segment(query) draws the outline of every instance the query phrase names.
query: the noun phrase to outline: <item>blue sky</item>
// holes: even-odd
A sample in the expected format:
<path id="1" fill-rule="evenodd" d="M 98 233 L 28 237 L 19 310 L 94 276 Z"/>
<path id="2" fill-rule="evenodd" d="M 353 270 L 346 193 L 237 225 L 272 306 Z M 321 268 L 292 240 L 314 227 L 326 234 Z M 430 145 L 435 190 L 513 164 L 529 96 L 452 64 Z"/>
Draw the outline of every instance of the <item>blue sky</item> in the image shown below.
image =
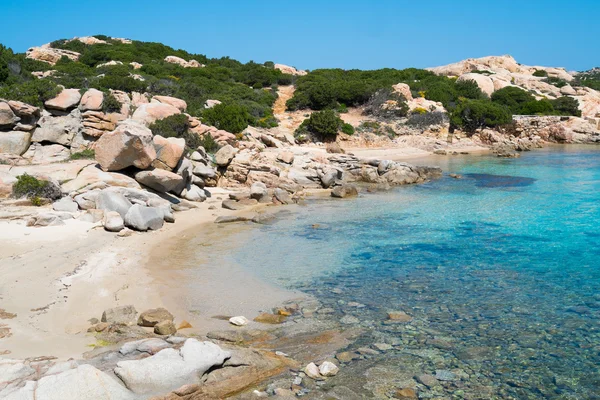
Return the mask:
<path id="1" fill-rule="evenodd" d="M 108 0 L 96 1 L 0 0 L 0 42 L 22 53 L 26 48 L 59 39 L 97 34 L 160 42 L 195 53 L 201 53 L 211 57 L 229 56 L 245 62 L 251 60 L 262 62 L 269 60 L 307 69 L 331 67 L 370 69 L 387 67 L 396 68 L 437 66 L 471 57 L 511 54 L 521 63 L 532 65 L 563 66 L 571 70 L 584 70 L 600 65 L 600 0 L 519 0 L 467 0 L 403 0 L 363 1 L 347 0 L 261 1 L 245 0 L 148 1 Z"/>

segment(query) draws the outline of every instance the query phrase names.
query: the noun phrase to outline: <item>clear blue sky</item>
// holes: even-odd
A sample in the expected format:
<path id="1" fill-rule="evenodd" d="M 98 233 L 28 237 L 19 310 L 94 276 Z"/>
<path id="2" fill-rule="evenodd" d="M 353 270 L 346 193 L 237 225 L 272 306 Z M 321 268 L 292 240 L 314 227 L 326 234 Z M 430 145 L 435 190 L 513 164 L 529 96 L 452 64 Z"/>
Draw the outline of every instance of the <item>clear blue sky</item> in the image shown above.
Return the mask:
<path id="1" fill-rule="evenodd" d="M 353 0 L 255 1 L 222 0 L 156 1 L 106 0 L 98 1 L 0 0 L 0 42 L 19 52 L 57 39 L 98 34 L 158 42 L 211 57 L 229 56 L 244 62 L 251 60 L 262 62 L 269 60 L 308 69 L 331 67 L 370 69 L 386 67 L 400 68 L 437 66 L 471 57 L 511 54 L 521 63 L 530 65 L 563 66 L 571 70 L 584 70 L 600 65 L 600 0 L 467 0 L 409 0 L 357 1 Z"/>

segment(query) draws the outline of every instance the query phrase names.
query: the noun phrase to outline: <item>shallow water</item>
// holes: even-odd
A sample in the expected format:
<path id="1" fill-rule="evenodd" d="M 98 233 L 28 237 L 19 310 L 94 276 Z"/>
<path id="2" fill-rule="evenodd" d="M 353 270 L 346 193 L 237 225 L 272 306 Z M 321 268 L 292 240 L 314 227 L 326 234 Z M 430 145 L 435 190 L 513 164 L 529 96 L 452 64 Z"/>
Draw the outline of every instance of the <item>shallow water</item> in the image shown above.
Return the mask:
<path id="1" fill-rule="evenodd" d="M 520 159 L 502 159 L 489 156 L 469 157 L 442 157 L 435 159 L 445 172 L 461 174 L 463 179 L 447 177 L 427 184 L 397 188 L 389 192 L 365 195 L 353 201 L 315 201 L 275 223 L 256 229 L 233 256 L 235 260 L 267 281 L 315 295 L 332 312 L 319 318 L 341 318 L 346 315 L 356 316 L 367 332 L 359 342 L 386 342 L 396 347 L 377 356 L 381 366 L 404 362 L 410 370 L 410 360 L 397 358 L 403 354 L 418 354 L 418 373 L 435 374 L 436 370 L 451 371 L 450 380 L 430 390 L 421 386 L 419 397 L 452 396 L 456 398 L 555 398 L 600 399 L 600 150 L 592 147 L 560 148 L 524 153 Z M 384 324 L 387 311 L 403 310 L 415 318 L 410 324 Z M 358 302 L 366 307 L 349 307 L 348 302 Z"/>

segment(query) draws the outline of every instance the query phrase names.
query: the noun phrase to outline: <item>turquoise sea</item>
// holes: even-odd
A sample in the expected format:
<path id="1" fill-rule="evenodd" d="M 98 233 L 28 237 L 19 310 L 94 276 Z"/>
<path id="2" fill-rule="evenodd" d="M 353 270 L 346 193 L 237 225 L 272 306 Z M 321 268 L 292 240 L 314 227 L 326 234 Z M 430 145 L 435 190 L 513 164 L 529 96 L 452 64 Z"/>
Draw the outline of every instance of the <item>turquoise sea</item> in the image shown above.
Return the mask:
<path id="1" fill-rule="evenodd" d="M 358 340 L 366 344 L 383 341 L 394 346 L 391 351 L 383 352 L 375 360 L 381 364 L 440 377 L 440 387 L 420 387 L 419 398 L 515 398 L 600 399 L 600 148 L 572 146 L 523 153 L 519 159 L 503 159 L 490 156 L 449 156 L 426 160 L 444 168 L 444 178 L 429 183 L 396 188 L 387 192 L 362 194 L 358 199 L 313 201 L 269 225 L 258 227 L 233 256 L 236 261 L 268 281 L 314 295 L 331 311 L 320 318 L 356 317 L 367 332 Z M 384 324 L 387 311 L 404 311 L 415 318 L 408 324 Z M 462 174 L 462 179 L 449 178 L 448 173 Z"/>

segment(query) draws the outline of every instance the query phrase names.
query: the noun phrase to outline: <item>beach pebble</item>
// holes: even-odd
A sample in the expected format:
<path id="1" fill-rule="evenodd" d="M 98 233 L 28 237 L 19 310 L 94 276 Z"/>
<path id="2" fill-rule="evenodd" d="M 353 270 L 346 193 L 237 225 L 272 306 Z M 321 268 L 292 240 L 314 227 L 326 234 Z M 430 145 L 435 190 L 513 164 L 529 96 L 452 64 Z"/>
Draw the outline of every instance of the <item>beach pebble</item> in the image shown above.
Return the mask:
<path id="1" fill-rule="evenodd" d="M 450 371 L 446 370 L 436 370 L 436 374 L 435 377 L 437 380 L 444 381 L 452 381 L 457 379 L 456 374 Z"/>
<path id="2" fill-rule="evenodd" d="M 392 311 L 387 313 L 388 320 L 398 322 L 410 322 L 412 319 L 412 317 L 402 311 Z"/>
<path id="3" fill-rule="evenodd" d="M 340 319 L 340 323 L 345 324 L 356 324 L 360 323 L 360 320 L 356 317 L 350 315 L 346 315 Z"/>
<path id="4" fill-rule="evenodd" d="M 381 351 L 387 351 L 392 349 L 393 347 L 392 345 L 385 343 L 374 343 L 373 346 L 377 349 Z"/>
<path id="5" fill-rule="evenodd" d="M 165 320 L 158 323 L 154 326 L 154 333 L 160 335 L 171 335 L 177 332 L 177 330 L 175 326 L 172 321 L 166 320 Z"/>
<path id="6" fill-rule="evenodd" d="M 238 326 L 242 326 L 247 325 L 249 321 L 246 317 L 242 316 L 237 316 L 230 318 L 229 321 L 232 325 Z"/>
<path id="7" fill-rule="evenodd" d="M 253 393 L 253 395 L 260 398 L 265 398 L 270 396 L 265 392 L 263 392 L 256 390 L 254 390 Z"/>
<path id="8" fill-rule="evenodd" d="M 420 383 L 428 387 L 429 388 L 431 388 L 438 385 L 439 383 L 437 379 L 433 376 L 429 374 L 423 374 L 416 377 L 416 380 Z"/>
<path id="9" fill-rule="evenodd" d="M 313 379 L 321 379 L 322 377 L 318 368 L 317 365 L 311 362 L 304 369 L 305 374 L 309 377 Z"/>
<path id="10" fill-rule="evenodd" d="M 333 363 L 329 361 L 324 361 L 319 367 L 319 371 L 321 375 L 326 377 L 335 376 L 339 372 L 339 368 Z"/>

